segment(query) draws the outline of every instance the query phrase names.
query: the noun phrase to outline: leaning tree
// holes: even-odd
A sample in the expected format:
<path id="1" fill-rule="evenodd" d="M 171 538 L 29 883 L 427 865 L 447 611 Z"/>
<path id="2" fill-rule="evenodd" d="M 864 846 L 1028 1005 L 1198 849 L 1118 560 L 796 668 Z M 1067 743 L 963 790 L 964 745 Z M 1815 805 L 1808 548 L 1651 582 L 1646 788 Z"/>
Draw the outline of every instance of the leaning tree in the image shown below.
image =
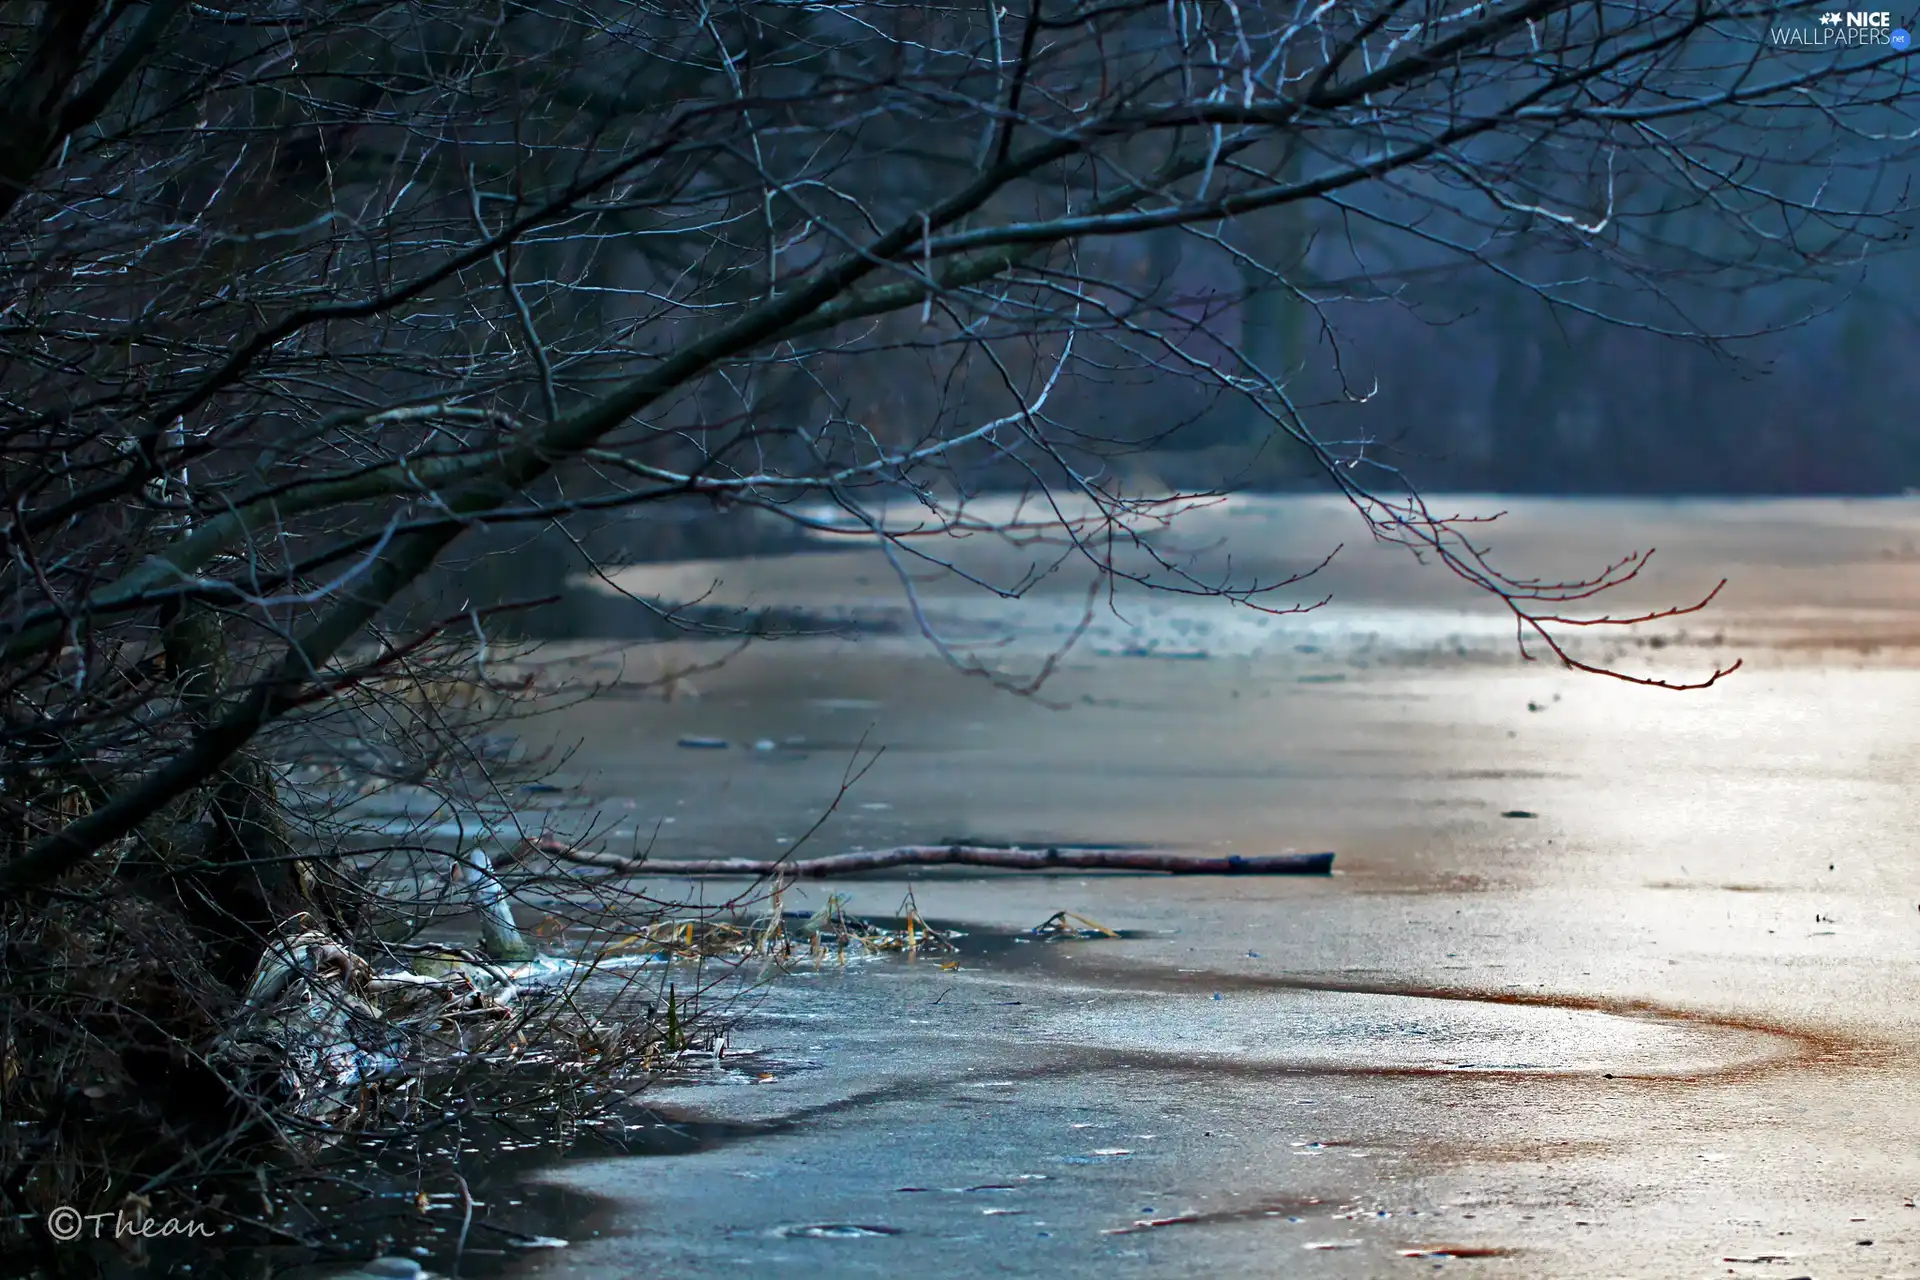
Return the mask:
<path id="1" fill-rule="evenodd" d="M 1687 305 L 1703 291 L 1833 284 L 1901 229 L 1906 65 L 1892 49 L 1774 50 L 1769 29 L 1814 21 L 1806 6 L 1730 0 L 1393 0 L 1353 5 L 1031 0 L 1022 5 L 611 0 L 11 0 L 0 7 L 0 484 L 0 889 L 0 1185 L 17 1239 L 58 1199 L 165 1193 L 278 1137 L 275 1102 L 209 1050 L 289 920 L 349 939 L 365 892 L 286 824 L 272 745 L 290 723 L 427 659 L 471 661 L 504 597 L 422 614 L 420 587 L 461 540 L 546 528 L 558 538 L 637 507 L 739 510 L 880 544 L 903 580 L 959 536 L 1013 539 L 1037 567 L 981 587 L 1012 595 L 1067 560 L 1104 577 L 1279 609 L 1275 583 L 1206 576 L 1151 535 L 1199 494 L 1130 485 L 1126 459 L 1190 428 L 1290 457 L 1345 495 L 1366 527 L 1500 598 L 1532 646 L 1579 668 L 1565 629 L 1615 620 L 1582 610 L 1641 561 L 1557 583 L 1509 577 L 1485 557 L 1471 525 L 1434 514 L 1381 445 L 1316 433 L 1311 398 L 1364 396 L 1339 380 L 1343 307 L 1408 305 L 1446 280 L 1488 280 L 1562 314 L 1699 343 L 1721 340 Z M 1025 494 L 1012 525 L 970 501 L 985 490 Z"/>

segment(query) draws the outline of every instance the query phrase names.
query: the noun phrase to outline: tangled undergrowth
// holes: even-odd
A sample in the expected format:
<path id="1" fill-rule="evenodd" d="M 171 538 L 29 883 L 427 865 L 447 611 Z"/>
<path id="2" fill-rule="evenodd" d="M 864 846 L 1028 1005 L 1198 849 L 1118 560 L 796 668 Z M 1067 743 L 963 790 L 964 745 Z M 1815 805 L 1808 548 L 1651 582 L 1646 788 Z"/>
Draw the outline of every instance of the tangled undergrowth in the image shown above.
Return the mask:
<path id="1" fill-rule="evenodd" d="M 636 1092 L 686 1054 L 710 1048 L 723 1031 L 701 982 L 607 962 L 544 961 L 508 967 L 461 948 L 428 944 L 373 949 L 348 943 L 304 915 L 289 923 L 237 992 L 210 968 L 202 941 L 165 912 L 104 885 L 96 896 L 30 912 L 4 908 L 0 949 L 0 1160 L 7 1213 L 0 1249 L 10 1264 L 33 1259 L 49 1274 L 110 1273 L 149 1262 L 140 1223 L 190 1221 L 230 1246 L 300 1243 L 300 1210 L 282 1187 L 375 1147 L 393 1147 L 472 1109 L 477 1097 L 571 1126 Z M 47 1216 L 62 1205 L 119 1215 L 121 1238 L 48 1247 Z"/>
<path id="2" fill-rule="evenodd" d="M 148 1266 L 170 1246 L 142 1232 L 156 1224 L 191 1220 L 228 1250 L 275 1249 L 319 1257 L 365 1250 L 365 1235 L 339 1231 L 337 1204 L 350 1186 L 380 1202 L 397 1168 L 412 1167 L 420 1185 L 463 1186 L 460 1163 L 443 1153 L 418 1170 L 434 1131 L 479 1122 L 512 1125 L 524 1145 L 565 1147 L 687 1061 L 721 1063 L 737 998 L 781 971 L 903 954 L 954 960 L 956 934 L 928 923 L 910 897 L 885 925 L 855 917 L 836 893 L 811 915 L 785 911 L 777 882 L 746 909 L 698 913 L 666 908 L 627 891 L 569 876 L 563 905 L 532 931 L 539 949 L 533 959 L 505 963 L 472 946 L 471 902 L 443 890 L 458 878 L 457 858 L 409 853 L 447 869 L 400 880 L 367 877 L 379 858 L 324 861 L 333 899 L 352 902 L 348 924 L 299 913 L 277 930 L 242 983 L 221 972 L 184 907 L 168 908 L 112 874 L 73 879 L 54 905 L 0 907 L 0 1034 L 0 1167 L 5 1173 L 7 1257 L 37 1258 L 46 1273 L 75 1274 L 76 1245 L 49 1254 L 44 1224 L 60 1205 L 116 1214 L 123 1238 L 81 1242 L 98 1275 Z M 503 890 L 519 898 L 556 887 L 548 874 L 520 869 Z M 386 940 L 374 926 L 408 919 L 410 940 Z"/>

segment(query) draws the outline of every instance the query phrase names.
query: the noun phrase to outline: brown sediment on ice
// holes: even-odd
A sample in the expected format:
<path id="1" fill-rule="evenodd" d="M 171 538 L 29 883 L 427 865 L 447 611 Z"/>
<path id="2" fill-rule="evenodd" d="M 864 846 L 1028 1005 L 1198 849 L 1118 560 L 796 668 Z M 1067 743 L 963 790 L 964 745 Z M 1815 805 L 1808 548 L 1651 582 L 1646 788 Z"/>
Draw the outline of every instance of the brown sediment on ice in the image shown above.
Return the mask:
<path id="1" fill-rule="evenodd" d="M 1297 1217 L 1324 1211 L 1328 1206 L 1322 1198 L 1311 1196 L 1290 1196 L 1275 1198 L 1264 1198 L 1253 1203 L 1212 1210 L 1196 1210 L 1183 1213 L 1136 1219 L 1124 1226 L 1106 1229 L 1102 1235 L 1128 1235 L 1175 1227 L 1202 1226 L 1276 1218 Z"/>
<path id="2" fill-rule="evenodd" d="M 1561 1165 L 1570 1160 L 1605 1156 L 1618 1150 L 1618 1143 L 1598 1139 L 1537 1137 L 1521 1139 L 1482 1136 L 1469 1141 L 1454 1139 L 1415 1140 L 1401 1148 L 1402 1153 L 1428 1167 L 1460 1164 Z"/>
<path id="3" fill-rule="evenodd" d="M 1591 1066 L 1513 1069 L 1496 1066 L 1340 1063 L 1295 1063 L 1195 1056 L 1148 1049 L 1101 1049 L 1106 1065 L 1127 1064 L 1138 1068 L 1209 1072 L 1240 1077 L 1360 1076 L 1386 1078 L 1575 1079 L 1625 1083 L 1677 1085 L 1731 1081 L 1788 1071 L 1839 1071 L 1884 1066 L 1904 1052 L 1897 1046 L 1825 1029 L 1633 998 L 1546 992 L 1532 992 L 1388 981 L 1362 981 L 1306 975 L 1269 975 L 1207 970 L 1190 972 L 1090 956 L 1073 970 L 1076 983 L 1110 984 L 1115 995 L 1206 992 L 1303 992 L 1391 997 L 1597 1014 L 1639 1022 L 1684 1026 L 1760 1038 L 1773 1052 L 1751 1054 L 1705 1069 L 1673 1071 Z"/>

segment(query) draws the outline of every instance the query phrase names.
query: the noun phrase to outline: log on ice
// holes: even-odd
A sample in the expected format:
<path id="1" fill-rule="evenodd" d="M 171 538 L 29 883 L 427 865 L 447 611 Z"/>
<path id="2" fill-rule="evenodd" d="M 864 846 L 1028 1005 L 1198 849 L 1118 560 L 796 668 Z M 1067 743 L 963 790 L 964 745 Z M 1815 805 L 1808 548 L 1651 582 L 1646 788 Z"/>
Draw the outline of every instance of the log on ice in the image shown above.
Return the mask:
<path id="1" fill-rule="evenodd" d="M 1216 875 L 1327 875 L 1332 871 L 1333 852 L 1238 855 L 1200 854 L 1148 849 L 1028 848 L 950 844 L 914 846 L 776 861 L 735 858 L 680 860 L 629 857 L 581 849 L 547 837 L 527 842 L 531 849 L 555 858 L 626 873 L 644 872 L 663 876 L 730 876 L 814 879 L 895 868 L 950 865 L 1019 870 L 1094 869 Z"/>

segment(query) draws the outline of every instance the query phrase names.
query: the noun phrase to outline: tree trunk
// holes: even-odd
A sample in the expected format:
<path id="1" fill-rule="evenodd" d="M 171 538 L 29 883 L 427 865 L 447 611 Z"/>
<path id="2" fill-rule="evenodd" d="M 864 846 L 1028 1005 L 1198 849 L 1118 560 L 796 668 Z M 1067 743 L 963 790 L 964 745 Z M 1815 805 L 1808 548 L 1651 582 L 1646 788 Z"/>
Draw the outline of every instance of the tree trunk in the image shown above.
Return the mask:
<path id="1" fill-rule="evenodd" d="M 181 838 L 166 843 L 159 872 L 166 898 L 192 926 L 208 950 L 208 969 L 225 987 L 243 991 L 269 939 L 286 923 L 305 913 L 320 927 L 332 929 L 345 925 L 334 903 L 320 889 L 314 866 L 296 849 L 283 817 L 275 774 L 252 748 L 235 754 L 209 785 L 175 803 L 172 824 Z M 218 715 L 230 664 L 218 616 L 188 604 L 165 621 L 163 647 L 182 715 L 200 729 Z"/>

